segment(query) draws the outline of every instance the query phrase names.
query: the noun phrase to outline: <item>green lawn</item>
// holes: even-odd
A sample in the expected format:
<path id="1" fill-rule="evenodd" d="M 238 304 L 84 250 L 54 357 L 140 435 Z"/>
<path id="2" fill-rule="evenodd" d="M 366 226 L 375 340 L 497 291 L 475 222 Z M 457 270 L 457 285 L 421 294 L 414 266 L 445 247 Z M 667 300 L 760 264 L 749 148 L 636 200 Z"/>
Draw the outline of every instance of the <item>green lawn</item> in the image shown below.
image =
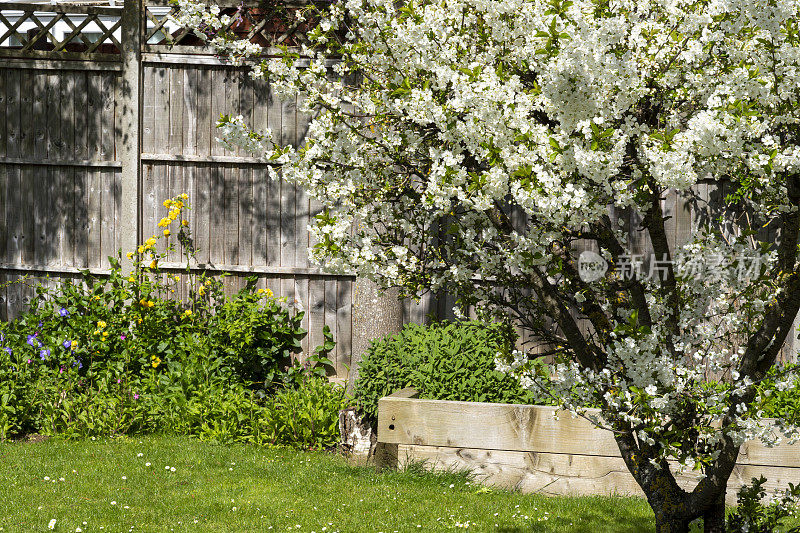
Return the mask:
<path id="1" fill-rule="evenodd" d="M 217 446 L 186 438 L 152 437 L 73 442 L 53 440 L 42 443 L 0 443 L 0 528 L 3 532 L 47 531 L 50 520 L 56 519 L 55 531 L 158 532 L 230 531 L 235 532 L 287 531 L 304 532 L 391 532 L 459 530 L 469 524 L 468 531 L 636 532 L 652 530 L 652 514 L 644 500 L 629 498 L 554 498 L 488 490 L 469 484 L 464 475 L 436 475 L 407 472 L 376 472 L 373 468 L 349 466 L 343 458 L 331 454 L 241 445 Z"/>

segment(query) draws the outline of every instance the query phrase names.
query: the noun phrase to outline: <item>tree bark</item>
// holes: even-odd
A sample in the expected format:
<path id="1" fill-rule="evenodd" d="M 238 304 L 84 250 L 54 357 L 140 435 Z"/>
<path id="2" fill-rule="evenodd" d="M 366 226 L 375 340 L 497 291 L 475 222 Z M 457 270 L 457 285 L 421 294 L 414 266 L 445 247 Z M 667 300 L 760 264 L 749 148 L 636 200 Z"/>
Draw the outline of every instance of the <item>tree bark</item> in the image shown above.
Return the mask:
<path id="1" fill-rule="evenodd" d="M 703 514 L 704 522 L 704 533 L 725 533 L 725 492 L 723 491 L 718 498 L 716 502 L 711 505 Z"/>
<path id="2" fill-rule="evenodd" d="M 403 323 L 402 303 L 399 298 L 399 291 L 396 287 L 381 291 L 376 283 L 366 278 L 357 277 L 354 285 L 353 296 L 353 313 L 352 352 L 350 368 L 348 376 L 348 391 L 352 392 L 358 373 L 359 365 L 372 340 L 396 333 L 401 330 Z"/>

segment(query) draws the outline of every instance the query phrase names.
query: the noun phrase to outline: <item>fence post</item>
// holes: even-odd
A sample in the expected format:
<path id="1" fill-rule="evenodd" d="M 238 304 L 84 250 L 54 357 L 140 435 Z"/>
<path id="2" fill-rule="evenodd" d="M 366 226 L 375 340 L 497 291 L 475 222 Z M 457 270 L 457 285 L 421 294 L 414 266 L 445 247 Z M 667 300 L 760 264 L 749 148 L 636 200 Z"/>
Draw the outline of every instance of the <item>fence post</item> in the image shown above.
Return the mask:
<path id="1" fill-rule="evenodd" d="M 121 58 L 122 62 L 120 112 L 120 141 L 118 153 L 121 165 L 121 207 L 119 219 L 120 246 L 124 254 L 133 251 L 140 240 L 139 231 L 140 178 L 141 160 L 141 141 L 140 137 L 141 125 L 141 49 L 142 31 L 141 26 L 144 15 L 143 0 L 125 0 L 122 14 L 121 37 Z M 123 254 L 123 270 L 132 269 L 132 262 Z"/>

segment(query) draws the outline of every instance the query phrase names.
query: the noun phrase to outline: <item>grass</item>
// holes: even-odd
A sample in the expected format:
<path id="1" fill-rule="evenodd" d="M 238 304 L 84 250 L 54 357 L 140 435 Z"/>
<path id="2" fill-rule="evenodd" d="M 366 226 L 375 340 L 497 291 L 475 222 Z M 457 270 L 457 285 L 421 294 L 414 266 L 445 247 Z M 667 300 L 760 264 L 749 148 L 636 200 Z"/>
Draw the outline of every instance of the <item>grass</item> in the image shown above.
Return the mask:
<path id="1" fill-rule="evenodd" d="M 349 466 L 343 458 L 327 453 L 242 445 L 218 446 L 183 437 L 145 437 L 72 442 L 55 440 L 39 443 L 0 443 L 0 528 L 4 532 L 48 531 L 49 521 L 56 519 L 55 531 L 114 532 L 260 532 L 264 531 L 325 532 L 395 532 L 459 530 L 469 523 L 469 531 L 522 532 L 639 532 L 653 529 L 652 514 L 644 499 L 598 497 L 558 498 L 491 490 L 469 483 L 469 477 L 460 473 L 428 474 L 418 468 L 403 472 L 376 472 L 373 468 Z"/>

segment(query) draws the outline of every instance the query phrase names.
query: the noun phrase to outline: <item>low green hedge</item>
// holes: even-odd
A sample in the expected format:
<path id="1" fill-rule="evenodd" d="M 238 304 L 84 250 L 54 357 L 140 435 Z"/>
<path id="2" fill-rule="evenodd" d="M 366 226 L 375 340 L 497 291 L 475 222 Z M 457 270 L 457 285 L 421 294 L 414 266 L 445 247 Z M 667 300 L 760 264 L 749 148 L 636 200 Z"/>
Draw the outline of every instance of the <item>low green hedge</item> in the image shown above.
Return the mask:
<path id="1" fill-rule="evenodd" d="M 535 399 L 531 393 L 522 389 L 515 377 L 495 371 L 495 359 L 498 352 L 509 352 L 517 339 L 511 328 L 500 324 L 486 324 L 476 321 L 435 323 L 429 326 L 409 324 L 398 334 L 372 342 L 359 367 L 359 375 L 354 388 L 355 397 L 364 415 L 373 422 L 377 419 L 377 404 L 379 399 L 406 387 L 413 387 L 419 391 L 421 398 L 448 400 L 506 403 L 532 403 Z"/>

